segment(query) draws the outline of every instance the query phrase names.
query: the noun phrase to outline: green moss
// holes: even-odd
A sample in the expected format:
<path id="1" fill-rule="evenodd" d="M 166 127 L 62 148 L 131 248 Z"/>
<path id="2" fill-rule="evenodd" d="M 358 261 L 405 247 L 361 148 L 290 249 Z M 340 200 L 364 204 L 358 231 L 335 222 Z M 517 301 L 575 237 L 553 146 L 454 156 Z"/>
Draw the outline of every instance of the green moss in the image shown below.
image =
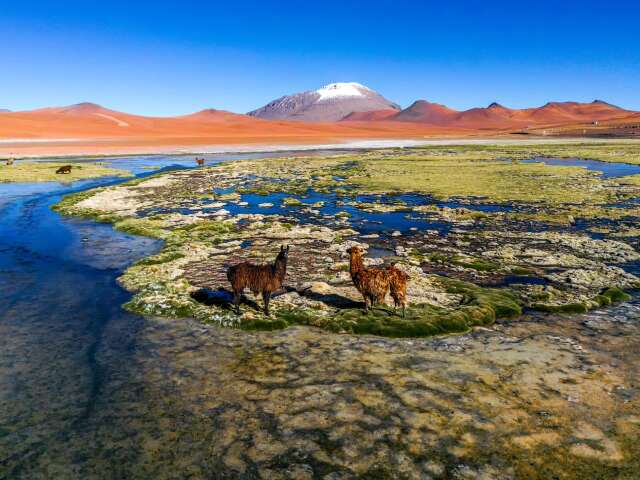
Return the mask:
<path id="1" fill-rule="evenodd" d="M 302 206 L 303 202 L 295 198 L 289 197 L 282 199 L 282 204 L 286 206 Z"/>
<path id="2" fill-rule="evenodd" d="M 601 307 L 606 306 L 611 304 L 611 300 L 609 297 L 602 295 L 596 295 L 598 296 L 594 297 L 594 301 Z"/>
<path id="3" fill-rule="evenodd" d="M 487 260 L 479 259 L 471 259 L 473 260 L 462 259 L 454 257 L 451 262 L 452 263 L 461 266 L 465 268 L 470 268 L 479 271 L 493 271 L 497 270 L 500 266 L 493 262 Z"/>
<path id="4" fill-rule="evenodd" d="M 247 187 L 241 187 L 236 189 L 236 192 L 240 194 L 256 194 L 262 196 L 267 196 L 272 193 L 269 189 L 258 187 L 251 188 Z"/>
<path id="5" fill-rule="evenodd" d="M 524 276 L 533 275 L 536 273 L 530 269 L 523 267 L 517 266 L 513 266 L 515 267 L 511 267 L 510 272 L 511 274 L 516 275 Z"/>
<path id="6" fill-rule="evenodd" d="M 167 238 L 169 234 L 167 230 L 163 228 L 164 226 L 163 222 L 156 221 L 142 218 L 136 218 L 128 217 L 115 223 L 114 226 L 117 230 L 134 235 L 144 236 L 154 238 L 163 239 Z"/>
<path id="7" fill-rule="evenodd" d="M 464 299 L 460 307 L 452 310 L 427 304 L 416 304 L 408 306 L 405 319 L 400 314 L 385 306 L 377 306 L 365 314 L 362 308 L 342 309 L 332 315 L 324 315 L 318 311 L 286 308 L 278 310 L 275 314 L 275 319 L 261 318 L 244 321 L 241 328 L 252 330 L 272 330 L 298 324 L 319 327 L 329 331 L 359 334 L 370 334 L 389 337 L 422 337 L 450 333 L 463 333 L 475 326 L 490 325 L 498 318 L 514 317 L 521 313 L 521 308 L 511 291 L 503 289 L 485 289 L 466 282 L 442 278 L 441 281 L 449 292 L 463 295 Z"/>
<path id="8" fill-rule="evenodd" d="M 509 318 L 519 316 L 522 312 L 521 307 L 515 296 L 511 290 L 503 288 L 499 289 L 489 288 L 483 288 L 471 283 L 443 277 L 439 277 L 439 281 L 445 288 L 448 293 L 462 294 L 464 298 L 463 304 L 469 306 L 489 306 L 495 313 L 495 318 Z"/>
<path id="9" fill-rule="evenodd" d="M 477 324 L 489 324 L 495 319 L 488 310 L 484 311 L 468 312 L 459 311 L 447 312 L 439 308 L 428 305 L 412 305 L 407 311 L 404 319 L 387 308 L 376 307 L 366 314 L 360 309 L 352 309 L 340 311 L 336 317 L 331 329 L 360 334 L 371 334 L 392 337 L 422 337 L 447 333 L 464 332 L 468 330 L 472 323 Z M 469 322 L 471 313 L 473 313 L 473 322 Z"/>
<path id="10" fill-rule="evenodd" d="M 611 304 L 612 303 L 626 301 L 628 301 L 632 299 L 631 295 L 628 294 L 622 290 L 618 288 L 614 287 L 610 287 L 601 293 L 601 295 L 609 299 Z"/>
<path id="11" fill-rule="evenodd" d="M 137 266 L 142 266 L 157 265 L 170 262 L 185 257 L 182 253 L 175 251 L 164 251 L 157 255 L 145 258 L 140 260 L 133 265 Z"/>
<path id="12" fill-rule="evenodd" d="M 560 305 L 541 303 L 534 304 L 533 309 L 550 313 L 575 314 L 585 313 L 591 308 L 595 306 L 606 306 L 618 302 L 630 300 L 632 297 L 621 289 L 614 287 L 606 288 L 601 294 L 595 296 L 591 302 L 583 303 L 573 303 Z"/>
<path id="13" fill-rule="evenodd" d="M 203 240 L 222 239 L 236 231 L 235 223 L 230 221 L 205 220 L 178 228 L 173 231 L 173 236 L 179 239 Z"/>
<path id="14" fill-rule="evenodd" d="M 577 314 L 586 313 L 589 309 L 587 305 L 583 303 L 574 303 L 559 305 L 537 303 L 533 305 L 533 309 L 544 312 L 550 313 L 573 314 Z"/>
<path id="15" fill-rule="evenodd" d="M 289 326 L 289 324 L 286 320 L 279 318 L 272 319 L 267 317 L 261 318 L 255 318 L 243 320 L 240 325 L 243 330 L 254 331 L 270 331 L 279 330 L 285 328 Z"/>
<path id="16" fill-rule="evenodd" d="M 450 259 L 450 257 L 446 255 L 439 253 L 435 252 L 437 253 L 432 253 L 427 256 L 427 257 L 431 262 L 438 263 L 449 263 Z"/>

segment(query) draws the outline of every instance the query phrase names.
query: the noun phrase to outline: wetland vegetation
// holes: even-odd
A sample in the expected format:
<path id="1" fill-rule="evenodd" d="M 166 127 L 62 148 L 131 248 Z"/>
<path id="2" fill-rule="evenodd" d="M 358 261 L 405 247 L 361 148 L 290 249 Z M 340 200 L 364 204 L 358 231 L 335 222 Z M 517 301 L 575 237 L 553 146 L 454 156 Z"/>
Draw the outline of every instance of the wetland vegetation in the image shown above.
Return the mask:
<path id="1" fill-rule="evenodd" d="M 0 208 L 0 262 L 9 274 L 0 278 L 4 315 L 0 330 L 0 478 L 207 478 L 351 480 L 356 478 L 488 480 L 555 479 L 635 479 L 640 468 L 639 304 L 635 289 L 638 271 L 637 186 L 630 176 L 606 176 L 584 168 L 520 163 L 540 153 L 521 154 L 516 164 L 497 146 L 488 158 L 473 158 L 472 148 L 449 147 L 385 150 L 313 158 L 251 159 L 202 168 L 164 172 L 115 184 L 109 177 L 91 182 L 100 187 L 85 191 L 86 183 L 59 187 L 72 192 L 53 208 L 77 217 L 60 216 L 48 210 L 58 194 L 22 196 Z M 347 248 L 361 245 L 369 265 L 395 264 L 410 275 L 407 319 L 382 306 L 365 317 L 360 296 L 349 279 Z M 242 261 L 270 262 L 282 243 L 291 245 L 286 286 L 272 301 L 273 317 L 263 316 L 259 300 L 248 294 L 239 318 L 230 311 L 225 266 Z M 486 167 L 487 194 L 447 194 L 443 184 L 473 188 L 471 165 Z M 402 177 L 425 176 L 400 190 L 379 189 L 389 172 Z M 127 159 L 121 165 L 171 164 L 168 158 Z M 437 172 L 455 157 L 465 157 L 451 173 L 453 180 Z M 493 175 L 507 191 L 490 190 Z M 563 187 L 568 190 L 566 203 L 558 195 Z M 116 287 L 115 277 L 132 295 Z"/>
<path id="2" fill-rule="evenodd" d="M 640 191 L 634 175 L 604 179 L 599 172 L 576 166 L 545 165 L 547 155 L 574 157 L 588 150 L 592 158 L 605 158 L 615 149 L 624 161 L 639 155 L 636 144 L 568 146 L 553 144 L 534 147 L 450 146 L 381 150 L 312 158 L 294 157 L 236 161 L 207 168 L 170 172 L 70 196 L 54 208 L 62 212 L 111 222 L 121 231 L 163 239 L 166 245 L 159 254 L 131 266 L 120 278 L 121 284 L 136 295 L 125 307 L 137 313 L 175 317 L 193 317 L 202 321 L 247 329 L 277 329 L 300 323 L 333 331 L 411 337 L 465 331 L 474 326 L 492 324 L 496 319 L 518 317 L 524 309 L 566 313 L 584 312 L 622 298 L 608 293 L 638 288 L 640 281 L 629 268 L 640 260 L 634 226 L 640 214 L 640 206 L 635 201 Z M 261 262 L 271 257 L 281 243 L 292 244 L 287 285 L 273 300 L 275 315 L 266 318 L 249 297 L 239 317 L 230 310 L 228 286 L 224 274 L 228 265 L 247 259 Z M 369 264 L 395 264 L 410 276 L 408 317 L 403 319 L 383 305 L 368 316 L 361 313 L 360 299 L 348 275 L 347 249 L 356 244 L 370 251 Z M 532 157 L 541 160 L 532 164 L 521 162 Z"/>
<path id="3" fill-rule="evenodd" d="M 55 182 L 63 181 L 69 183 L 79 180 L 96 178 L 108 176 L 119 177 L 124 177 L 132 175 L 127 171 L 119 169 L 111 168 L 103 164 L 86 162 L 81 164 L 75 162 L 69 172 L 64 174 L 56 173 L 58 169 L 63 168 L 69 165 L 68 163 L 54 162 L 33 162 L 25 161 L 18 163 L 10 164 L 0 163 L 0 183 Z"/>

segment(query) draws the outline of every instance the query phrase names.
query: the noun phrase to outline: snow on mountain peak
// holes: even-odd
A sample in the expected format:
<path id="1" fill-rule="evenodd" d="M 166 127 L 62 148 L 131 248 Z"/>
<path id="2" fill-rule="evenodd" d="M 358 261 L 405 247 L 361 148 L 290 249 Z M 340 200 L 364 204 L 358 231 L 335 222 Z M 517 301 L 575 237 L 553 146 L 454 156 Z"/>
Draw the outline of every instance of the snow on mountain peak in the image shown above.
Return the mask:
<path id="1" fill-rule="evenodd" d="M 315 91 L 320 95 L 319 101 L 342 97 L 357 97 L 364 96 L 364 92 L 371 90 L 366 87 L 356 82 L 346 82 L 342 83 L 333 83 Z"/>

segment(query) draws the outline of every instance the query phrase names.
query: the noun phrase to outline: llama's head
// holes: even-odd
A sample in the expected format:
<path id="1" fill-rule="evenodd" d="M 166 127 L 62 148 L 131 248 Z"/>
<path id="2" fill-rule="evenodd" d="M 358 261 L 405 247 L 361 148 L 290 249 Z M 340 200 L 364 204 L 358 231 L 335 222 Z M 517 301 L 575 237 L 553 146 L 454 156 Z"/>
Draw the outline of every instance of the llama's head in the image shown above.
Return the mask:
<path id="1" fill-rule="evenodd" d="M 282 245 L 279 253 L 277 258 L 279 259 L 286 260 L 288 259 L 288 255 L 290 246 L 288 244 L 286 247 Z"/>
<path id="2" fill-rule="evenodd" d="M 361 256 L 363 252 L 363 250 L 358 246 L 353 246 L 346 250 L 346 252 L 352 257 Z"/>

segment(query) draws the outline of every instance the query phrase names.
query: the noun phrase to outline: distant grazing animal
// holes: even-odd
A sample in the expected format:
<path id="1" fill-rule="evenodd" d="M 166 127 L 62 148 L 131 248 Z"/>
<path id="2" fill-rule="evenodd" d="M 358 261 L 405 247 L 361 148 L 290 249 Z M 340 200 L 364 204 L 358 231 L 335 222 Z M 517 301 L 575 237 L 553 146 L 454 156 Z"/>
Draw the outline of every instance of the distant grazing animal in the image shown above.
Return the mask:
<path id="1" fill-rule="evenodd" d="M 55 173 L 58 174 L 70 174 L 71 172 L 72 166 L 70 165 L 65 165 L 58 168 Z"/>
<path id="2" fill-rule="evenodd" d="M 347 249 L 350 256 L 350 272 L 353 283 L 363 296 L 365 305 L 365 312 L 368 313 L 369 307 L 377 304 L 384 303 L 386 295 L 389 291 L 393 299 L 395 308 L 401 306 L 403 319 L 405 317 L 406 303 L 406 292 L 408 275 L 400 270 L 393 266 L 385 268 L 370 267 L 368 268 L 364 266 L 362 249 L 356 246 Z"/>
<path id="3" fill-rule="evenodd" d="M 249 288 L 255 296 L 260 292 L 263 298 L 265 315 L 269 316 L 269 301 L 272 293 L 282 287 L 286 274 L 287 262 L 289 250 L 289 246 L 286 247 L 282 246 L 273 264 L 268 264 L 256 265 L 248 262 L 244 262 L 230 267 L 227 271 L 227 277 L 231 284 L 234 296 L 233 301 L 237 315 L 241 313 L 239 308 L 240 298 L 245 288 Z"/>
<path id="4" fill-rule="evenodd" d="M 203 158 L 196 158 L 197 165 L 201 166 L 204 165 L 205 159 Z"/>
<path id="5" fill-rule="evenodd" d="M 7 166 L 15 164 L 14 163 L 14 159 L 12 158 L 10 158 L 6 160 L 6 164 Z"/>

